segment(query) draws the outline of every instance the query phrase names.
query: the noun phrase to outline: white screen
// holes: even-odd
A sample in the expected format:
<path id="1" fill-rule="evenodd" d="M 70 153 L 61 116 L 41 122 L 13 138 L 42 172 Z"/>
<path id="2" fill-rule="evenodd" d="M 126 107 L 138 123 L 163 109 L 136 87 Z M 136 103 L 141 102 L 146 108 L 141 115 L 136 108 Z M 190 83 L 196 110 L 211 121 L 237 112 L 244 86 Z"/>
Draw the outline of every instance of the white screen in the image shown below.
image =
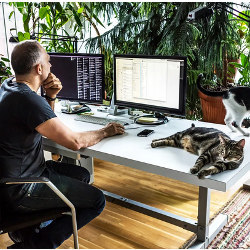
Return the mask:
<path id="1" fill-rule="evenodd" d="M 154 58 L 142 58 L 116 57 L 116 100 L 141 104 L 157 106 L 176 109 L 179 109 L 180 75 L 181 71 L 180 69 L 183 64 L 183 60 L 164 59 Z"/>

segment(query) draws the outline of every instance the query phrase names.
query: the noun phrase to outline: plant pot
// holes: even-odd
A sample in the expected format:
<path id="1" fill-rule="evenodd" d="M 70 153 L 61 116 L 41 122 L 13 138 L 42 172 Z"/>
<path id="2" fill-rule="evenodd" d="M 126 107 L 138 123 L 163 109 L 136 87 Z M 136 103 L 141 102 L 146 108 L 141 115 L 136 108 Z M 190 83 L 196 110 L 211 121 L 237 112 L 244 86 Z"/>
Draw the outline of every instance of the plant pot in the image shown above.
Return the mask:
<path id="1" fill-rule="evenodd" d="M 222 97 L 220 96 L 211 96 L 207 95 L 199 90 L 198 91 L 198 95 L 200 99 L 201 103 L 202 110 L 203 116 L 203 121 L 208 122 L 220 124 L 225 124 L 224 122 L 225 114 L 226 116 L 226 111 L 224 106 L 222 102 Z"/>
<path id="2" fill-rule="evenodd" d="M 226 113 L 226 111 L 224 105 L 222 101 L 223 97 L 223 94 L 227 91 L 210 91 L 203 88 L 200 83 L 203 77 L 202 73 L 198 77 L 197 81 L 198 95 L 200 99 L 202 109 L 203 117 L 203 121 L 208 122 L 220 124 L 225 124 L 224 120 Z"/>

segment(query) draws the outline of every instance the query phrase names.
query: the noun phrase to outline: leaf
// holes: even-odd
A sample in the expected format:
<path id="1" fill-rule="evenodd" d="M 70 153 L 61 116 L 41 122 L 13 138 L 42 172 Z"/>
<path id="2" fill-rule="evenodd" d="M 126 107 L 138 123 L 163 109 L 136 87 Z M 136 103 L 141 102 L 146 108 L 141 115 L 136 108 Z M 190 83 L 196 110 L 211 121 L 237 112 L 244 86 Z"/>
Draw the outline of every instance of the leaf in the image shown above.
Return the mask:
<path id="1" fill-rule="evenodd" d="M 23 22 L 25 22 L 28 17 L 28 15 L 27 14 L 23 14 Z"/>
<path id="2" fill-rule="evenodd" d="M 2 60 L 6 62 L 10 62 L 11 61 L 7 58 L 3 57 L 1 57 L 1 61 Z"/>
<path id="3" fill-rule="evenodd" d="M 25 32 L 29 32 L 29 26 L 30 16 L 26 14 L 23 15 L 23 20 L 24 30 Z"/>
<path id="4" fill-rule="evenodd" d="M 229 64 L 234 66 L 238 68 L 242 67 L 242 65 L 236 62 L 230 62 Z"/>
<path id="5" fill-rule="evenodd" d="M 84 8 L 84 7 L 80 8 L 79 8 L 77 12 L 80 14 L 83 12 Z"/>
<path id="6" fill-rule="evenodd" d="M 18 38 L 19 42 L 23 41 L 24 40 L 24 36 L 22 32 L 18 32 Z"/>
<path id="7" fill-rule="evenodd" d="M 73 13 L 75 20 L 78 26 L 82 27 L 82 24 L 80 19 L 77 13 L 73 7 L 69 2 L 67 5 L 67 6 Z"/>
<path id="8" fill-rule="evenodd" d="M 40 24 L 42 29 L 44 32 L 48 30 L 49 29 L 47 25 L 45 24 Z"/>
<path id="9" fill-rule="evenodd" d="M 46 15 L 46 21 L 49 26 L 49 28 L 52 28 L 51 19 L 50 15 Z"/>
<path id="10" fill-rule="evenodd" d="M 30 38 L 30 33 L 28 32 L 26 32 L 23 34 L 24 40 L 29 40 Z"/>
<path id="11" fill-rule="evenodd" d="M 9 21 L 14 13 L 14 11 L 11 11 L 9 17 Z"/>
<path id="12" fill-rule="evenodd" d="M 18 8 L 24 7 L 24 2 L 18 2 L 16 3 Z"/>
<path id="13" fill-rule="evenodd" d="M 63 11 L 63 9 L 60 3 L 58 2 L 56 2 L 55 5 L 56 10 L 60 13 L 64 12 Z"/>
<path id="14" fill-rule="evenodd" d="M 39 17 L 42 19 L 44 19 L 47 14 L 48 14 L 48 10 L 47 7 L 43 7 L 39 9 Z"/>
<path id="15" fill-rule="evenodd" d="M 92 17 L 94 17 L 94 18 L 101 26 L 105 27 L 103 24 L 96 15 L 92 12 L 90 8 L 85 4 L 85 8 L 87 9 L 90 14 L 91 12 Z"/>

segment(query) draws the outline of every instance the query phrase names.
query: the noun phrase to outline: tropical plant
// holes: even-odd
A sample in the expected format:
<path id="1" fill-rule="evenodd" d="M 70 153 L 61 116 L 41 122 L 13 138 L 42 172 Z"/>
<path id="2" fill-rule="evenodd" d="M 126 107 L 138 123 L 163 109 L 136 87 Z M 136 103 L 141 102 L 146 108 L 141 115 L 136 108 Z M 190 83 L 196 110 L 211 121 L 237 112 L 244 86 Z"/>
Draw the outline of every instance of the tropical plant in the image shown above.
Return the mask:
<path id="1" fill-rule="evenodd" d="M 69 41 L 59 40 L 54 37 L 61 29 L 65 35 L 78 36 L 80 40 L 85 38 L 85 31 L 90 31 L 90 36 L 83 44 L 88 52 L 105 54 L 105 81 L 107 96 L 112 96 L 113 78 L 112 53 L 163 55 L 182 55 L 187 56 L 188 68 L 188 91 L 187 100 L 188 114 L 197 119 L 199 115 L 197 102 L 198 98 L 196 86 L 196 80 L 199 72 L 206 72 L 207 78 L 211 80 L 215 79 L 225 84 L 227 77 L 228 59 L 238 58 L 242 50 L 243 43 L 241 37 L 246 27 L 229 12 L 233 3 L 170 2 L 92 2 L 48 3 L 42 2 L 40 3 L 13 3 L 23 15 L 25 31 L 23 35 L 24 39 L 37 30 L 40 39 L 45 38 L 45 34 L 49 34 L 50 41 L 41 40 L 47 47 L 47 51 L 72 51 L 73 46 Z M 213 15 L 194 22 L 187 21 L 188 13 L 201 5 L 213 9 Z M 111 29 L 101 34 L 100 28 L 109 25 L 112 21 L 112 17 L 118 23 Z M 97 35 L 92 37 L 93 29 Z"/>
<path id="2" fill-rule="evenodd" d="M 2 57 L 4 56 L 0 54 L 0 84 L 6 79 L 10 76 L 12 75 L 11 68 L 6 64 L 10 62 L 8 58 Z"/>
<path id="3" fill-rule="evenodd" d="M 47 51 L 74 52 L 74 46 L 75 34 L 81 32 L 81 22 L 76 12 L 73 12 L 74 9 L 70 3 L 49 2 L 47 3 L 43 2 L 39 3 L 29 2 L 12 2 L 9 4 L 16 7 L 23 16 L 23 22 L 24 32 L 17 32 L 18 36 L 18 41 L 26 40 L 31 39 L 37 39 L 46 47 Z M 73 34 L 74 35 L 70 36 L 64 27 L 66 23 L 70 21 L 75 21 L 76 25 L 75 25 Z M 12 18 L 12 12 L 9 17 Z"/>
<path id="4" fill-rule="evenodd" d="M 240 63 L 235 62 L 231 62 L 230 65 L 234 66 L 239 72 L 241 75 L 239 79 L 237 84 L 243 86 L 250 86 L 250 64 L 249 62 L 250 58 L 250 54 L 246 55 L 245 54 L 241 54 L 240 57 Z"/>

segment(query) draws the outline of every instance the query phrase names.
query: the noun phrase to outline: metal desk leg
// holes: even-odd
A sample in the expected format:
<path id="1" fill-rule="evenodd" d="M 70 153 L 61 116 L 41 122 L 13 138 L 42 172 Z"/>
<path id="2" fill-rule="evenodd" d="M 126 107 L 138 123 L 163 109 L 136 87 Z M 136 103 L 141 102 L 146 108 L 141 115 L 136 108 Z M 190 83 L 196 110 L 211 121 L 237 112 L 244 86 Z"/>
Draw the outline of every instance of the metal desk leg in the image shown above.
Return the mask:
<path id="1" fill-rule="evenodd" d="M 88 156 L 81 155 L 81 159 L 80 160 L 81 166 L 82 166 L 88 170 L 90 174 L 90 180 L 89 184 L 92 184 L 94 181 L 94 167 L 93 158 Z"/>
<path id="2" fill-rule="evenodd" d="M 203 249 L 207 247 L 214 238 L 219 232 L 227 223 L 228 219 L 227 220 L 227 215 L 223 214 L 219 214 L 211 223 L 209 223 L 210 211 L 210 189 L 202 187 L 199 187 L 199 192 L 198 211 L 198 215 L 197 236 L 197 240 L 194 244 L 194 245 L 189 248 L 194 249 Z"/>
<path id="3" fill-rule="evenodd" d="M 90 174 L 90 180 L 89 184 L 92 184 L 94 181 L 94 169 L 93 158 L 88 156 L 80 155 L 80 159 L 79 157 L 75 158 L 74 159 L 70 158 L 64 156 L 62 162 L 77 165 L 79 165 L 79 162 L 77 161 L 80 161 L 80 165 L 88 170 Z"/>
<path id="4" fill-rule="evenodd" d="M 202 241 L 204 242 L 207 240 L 209 232 L 209 226 L 210 206 L 210 199 L 211 193 L 210 189 L 206 188 L 200 186 L 199 189 L 198 212 L 198 222 L 197 239 Z"/>

